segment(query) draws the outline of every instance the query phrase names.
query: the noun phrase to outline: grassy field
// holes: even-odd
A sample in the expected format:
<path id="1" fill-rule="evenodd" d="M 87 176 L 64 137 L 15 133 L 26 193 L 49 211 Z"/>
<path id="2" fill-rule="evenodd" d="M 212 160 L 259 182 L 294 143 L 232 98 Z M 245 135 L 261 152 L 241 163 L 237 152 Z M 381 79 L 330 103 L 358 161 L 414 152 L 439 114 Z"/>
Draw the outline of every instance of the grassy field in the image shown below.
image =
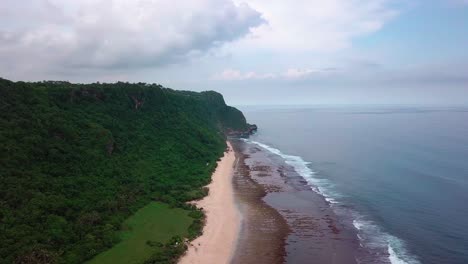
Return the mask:
<path id="1" fill-rule="evenodd" d="M 122 241 L 112 248 L 100 254 L 87 263 L 90 264 L 124 264 L 141 263 L 150 257 L 157 249 L 148 245 L 147 241 L 166 243 L 174 236 L 187 236 L 187 231 L 193 219 L 188 216 L 188 212 L 182 209 L 175 208 L 175 209 L 170 208 L 165 204 L 154 202 L 151 203 L 139 210 L 135 214 L 125 221 L 124 226 L 125 231 L 122 231 L 121 235 Z"/>

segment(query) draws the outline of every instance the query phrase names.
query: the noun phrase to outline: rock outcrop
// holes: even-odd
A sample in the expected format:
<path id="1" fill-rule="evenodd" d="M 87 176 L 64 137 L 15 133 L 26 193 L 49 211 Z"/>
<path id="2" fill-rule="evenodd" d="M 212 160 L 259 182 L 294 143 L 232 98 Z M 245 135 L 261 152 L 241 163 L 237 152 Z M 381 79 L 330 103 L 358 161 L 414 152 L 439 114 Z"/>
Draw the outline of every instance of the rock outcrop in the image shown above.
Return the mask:
<path id="1" fill-rule="evenodd" d="M 249 124 L 247 128 L 243 130 L 235 130 L 228 128 L 225 132 L 226 136 L 229 138 L 247 138 L 251 135 L 257 132 L 258 127 L 254 124 Z"/>

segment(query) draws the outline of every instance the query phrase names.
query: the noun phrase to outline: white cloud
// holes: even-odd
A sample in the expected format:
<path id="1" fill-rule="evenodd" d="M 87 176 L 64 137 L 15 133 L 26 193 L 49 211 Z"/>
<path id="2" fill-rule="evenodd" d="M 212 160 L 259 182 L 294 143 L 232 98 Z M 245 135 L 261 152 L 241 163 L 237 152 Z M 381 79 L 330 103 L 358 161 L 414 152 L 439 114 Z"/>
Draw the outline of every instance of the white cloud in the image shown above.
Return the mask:
<path id="1" fill-rule="evenodd" d="M 390 6 L 391 0 L 330 0 L 326 1 L 320 0 L 246 0 L 252 7 L 259 11 L 267 22 L 254 30 L 252 36 L 248 40 L 242 41 L 239 45 L 245 47 L 268 49 L 283 51 L 304 51 L 333 52 L 350 46 L 353 39 L 357 37 L 375 32 L 382 28 L 384 24 L 397 14 Z"/>
<path id="2" fill-rule="evenodd" d="M 139 79 L 146 67 L 148 78 L 157 81 L 168 74 L 174 79 L 185 79 L 189 70 L 193 76 L 207 74 L 212 64 L 221 63 L 217 67 L 228 69 L 215 75 L 211 79 L 224 80 L 312 79 L 331 74 L 320 68 L 324 64 L 337 64 L 331 61 L 332 54 L 323 52 L 336 52 L 348 47 L 356 37 L 376 32 L 397 13 L 389 6 L 393 0 L 233 0 L 206 0 L 184 1 L 154 0 L 80 0 L 74 1 L 52 0 L 2 0 L 0 12 L 0 70 L 5 77 L 16 79 L 31 78 L 33 72 L 37 72 L 38 79 L 49 78 L 58 79 L 69 78 L 76 80 L 101 78 L 118 80 L 124 76 L 129 79 Z M 224 45 L 233 59 L 220 62 L 211 56 L 203 56 L 204 64 L 189 64 L 167 65 L 188 60 Z M 234 70 L 246 67 L 246 63 L 251 67 L 249 72 Z"/>
<path id="3" fill-rule="evenodd" d="M 74 1 L 52 0 L 2 0 L 0 11 L 0 58 L 0 69 L 16 72 L 42 68 L 52 68 L 56 71 L 67 69 L 123 69 L 163 65 L 181 60 L 242 37 L 249 33 L 251 28 L 263 23 L 259 13 L 244 3 L 235 4 L 232 0 L 208 0 L 186 1 L 152 0 L 88 0 Z"/>
<path id="4" fill-rule="evenodd" d="M 232 81 L 247 80 L 258 80 L 273 79 L 277 77 L 275 74 L 269 73 L 258 73 L 253 71 L 247 72 L 244 73 L 238 70 L 228 69 L 227 69 L 222 72 L 214 75 L 212 78 L 214 80 Z"/>
<path id="5" fill-rule="evenodd" d="M 337 68 L 331 67 L 327 67 L 329 68 L 319 68 L 315 69 L 307 68 L 302 69 L 296 68 L 291 68 L 285 71 L 282 75 L 285 79 L 293 80 L 296 79 L 302 79 L 318 77 L 322 77 L 329 76 L 335 74 L 339 72 Z"/>
<path id="6" fill-rule="evenodd" d="M 310 69 L 299 69 L 291 68 L 293 69 L 288 69 L 284 74 L 283 76 L 288 79 L 298 79 L 306 77 L 313 74 L 317 72 L 317 71 Z"/>
<path id="7" fill-rule="evenodd" d="M 232 69 L 227 69 L 223 71 L 212 76 L 212 80 L 234 81 L 245 80 L 269 80 L 273 79 L 280 80 L 288 80 L 307 79 L 311 78 L 318 77 L 328 76 L 337 72 L 337 69 L 329 67 L 329 68 L 320 68 L 315 69 L 307 68 L 299 69 L 301 68 L 291 68 L 281 73 L 259 73 L 254 71 L 244 72 L 238 70 Z"/>

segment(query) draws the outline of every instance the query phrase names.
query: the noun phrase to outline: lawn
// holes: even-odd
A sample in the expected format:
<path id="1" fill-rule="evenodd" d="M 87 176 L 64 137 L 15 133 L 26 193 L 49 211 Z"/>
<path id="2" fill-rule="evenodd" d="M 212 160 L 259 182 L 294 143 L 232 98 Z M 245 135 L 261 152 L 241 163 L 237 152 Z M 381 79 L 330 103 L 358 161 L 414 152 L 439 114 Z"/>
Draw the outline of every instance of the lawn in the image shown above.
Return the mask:
<path id="1" fill-rule="evenodd" d="M 188 216 L 188 211 L 177 208 L 170 208 L 165 204 L 152 202 L 135 213 L 135 214 L 125 221 L 121 235 L 122 241 L 110 249 L 100 254 L 87 263 L 90 264 L 124 264 L 141 263 L 149 258 L 157 249 L 148 245 L 146 241 L 151 241 L 165 243 L 169 241 L 173 236 L 179 236 L 186 237 L 188 233 L 188 228 L 194 219 Z"/>

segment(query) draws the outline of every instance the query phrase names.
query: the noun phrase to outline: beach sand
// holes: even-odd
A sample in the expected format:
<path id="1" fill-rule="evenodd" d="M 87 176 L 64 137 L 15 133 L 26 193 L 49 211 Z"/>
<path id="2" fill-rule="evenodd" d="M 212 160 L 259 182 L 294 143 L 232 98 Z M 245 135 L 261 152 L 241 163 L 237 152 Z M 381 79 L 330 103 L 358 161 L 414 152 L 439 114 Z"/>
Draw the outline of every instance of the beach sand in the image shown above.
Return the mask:
<path id="1" fill-rule="evenodd" d="M 203 230 L 203 235 L 192 241 L 186 253 L 179 261 L 180 264 L 196 264 L 201 263 L 206 264 L 217 263 L 215 264 L 230 263 L 236 248 L 241 219 L 241 216 L 234 199 L 232 180 L 234 164 L 236 159 L 232 146 L 228 142 L 228 150 L 219 162 L 217 167 L 212 177 L 212 182 L 208 185 L 210 194 L 203 199 L 194 203 L 200 208 L 203 208 L 206 214 L 206 224 Z"/>

